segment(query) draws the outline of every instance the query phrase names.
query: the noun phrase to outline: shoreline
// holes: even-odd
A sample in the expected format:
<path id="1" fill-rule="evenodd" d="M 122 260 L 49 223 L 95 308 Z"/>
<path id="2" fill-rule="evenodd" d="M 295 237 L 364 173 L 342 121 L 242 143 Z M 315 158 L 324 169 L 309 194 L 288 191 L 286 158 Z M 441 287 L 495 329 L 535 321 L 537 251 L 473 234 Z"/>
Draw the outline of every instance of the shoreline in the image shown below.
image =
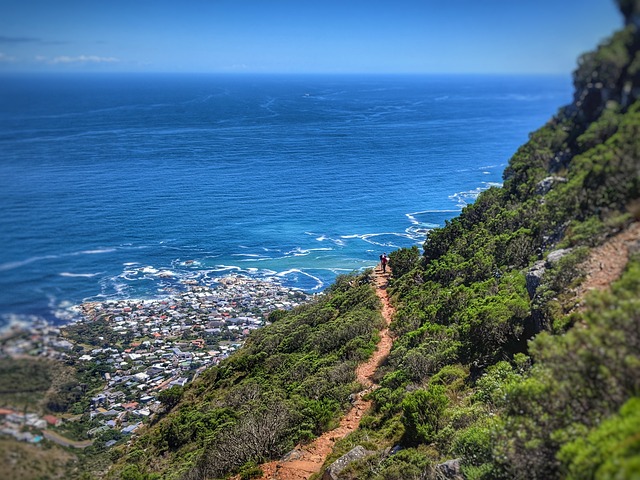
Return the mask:
<path id="1" fill-rule="evenodd" d="M 69 301 L 63 301 L 59 307 L 49 309 L 46 313 L 6 313 L 0 316 L 0 342 L 18 334 L 45 326 L 55 327 L 59 328 L 82 320 L 83 305 L 100 304 L 106 305 L 127 302 L 139 304 L 151 304 L 157 302 L 168 301 L 179 296 L 194 286 L 202 286 L 215 289 L 219 284 L 225 283 L 225 279 L 244 279 L 248 281 L 275 285 L 284 290 L 295 292 L 300 292 L 308 296 L 312 296 L 317 293 L 310 293 L 300 287 L 286 286 L 278 278 L 273 276 L 263 277 L 253 276 L 242 273 L 228 273 L 219 277 L 209 278 L 205 281 L 188 279 L 179 280 L 180 290 L 174 288 L 170 291 L 147 296 L 128 297 L 124 296 L 116 296 L 102 299 L 95 297 L 89 297 L 81 302 L 65 305 Z"/>
<path id="2" fill-rule="evenodd" d="M 0 339 L 0 357 L 12 361 L 29 358 L 60 362 L 75 370 L 76 382 L 80 382 L 80 372 L 94 370 L 90 378 L 84 376 L 82 381 L 92 383 L 95 387 L 81 399 L 69 400 L 63 412 L 70 412 L 87 402 L 81 413 L 89 418 L 83 436 L 77 444 L 90 440 L 113 445 L 113 434 L 123 441 L 163 409 L 161 392 L 172 387 L 183 388 L 208 368 L 219 363 L 241 347 L 251 332 L 269 324 L 269 313 L 278 310 L 289 310 L 312 299 L 312 295 L 282 285 L 275 280 L 265 281 L 238 275 L 229 275 L 207 285 L 189 281 L 184 291 L 157 299 L 128 299 L 84 302 L 69 308 L 75 310 L 77 317 L 73 322 L 57 326 L 43 320 L 32 324 L 13 324 Z M 15 437 L 29 442 L 42 436 L 46 425 L 41 416 L 46 410 L 45 406 L 34 404 L 35 412 L 24 413 L 33 417 L 30 435 Z M 0 417 L 0 427 L 10 433 L 19 431 L 24 421 L 16 414 L 7 414 L 15 405 L 0 405 L 5 412 L 4 420 Z M 54 432 L 64 438 L 66 421 L 57 417 L 63 425 Z"/>

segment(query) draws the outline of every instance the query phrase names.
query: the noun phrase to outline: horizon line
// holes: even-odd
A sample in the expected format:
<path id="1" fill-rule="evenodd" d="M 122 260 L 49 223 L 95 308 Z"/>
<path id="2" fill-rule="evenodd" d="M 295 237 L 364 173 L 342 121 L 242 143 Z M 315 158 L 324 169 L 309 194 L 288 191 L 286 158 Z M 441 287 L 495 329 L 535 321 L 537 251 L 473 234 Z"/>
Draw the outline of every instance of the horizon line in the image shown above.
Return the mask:
<path id="1" fill-rule="evenodd" d="M 403 76 L 407 77 L 446 76 L 563 76 L 573 76 L 573 72 L 473 72 L 259 72 L 217 71 L 213 72 L 189 71 L 102 71 L 80 70 L 75 71 L 33 70 L 0 70 L 0 75 L 76 75 L 171 75 L 232 76 L 354 76 L 383 76 L 396 77 Z"/>

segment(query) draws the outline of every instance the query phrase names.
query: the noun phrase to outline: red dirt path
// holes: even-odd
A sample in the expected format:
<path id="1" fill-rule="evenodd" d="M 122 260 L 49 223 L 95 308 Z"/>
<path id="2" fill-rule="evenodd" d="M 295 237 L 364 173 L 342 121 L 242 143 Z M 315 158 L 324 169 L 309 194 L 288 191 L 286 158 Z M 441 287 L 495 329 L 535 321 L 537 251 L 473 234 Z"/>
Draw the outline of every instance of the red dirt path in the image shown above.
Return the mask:
<path id="1" fill-rule="evenodd" d="M 392 341 L 388 328 L 394 313 L 394 309 L 390 304 L 386 289 L 390 274 L 384 274 L 378 267 L 374 272 L 376 293 L 382 302 L 382 314 L 387 325 L 380 333 L 380 339 L 377 349 L 369 360 L 357 367 L 356 372 L 358 381 L 364 385 L 365 389 L 357 394 L 351 410 L 342 418 L 338 427 L 323 434 L 311 443 L 306 445 L 298 445 L 289 456 L 287 460 L 274 461 L 261 465 L 263 472 L 262 480 L 307 480 L 314 474 L 319 472 L 327 457 L 331 453 L 336 442 L 357 429 L 361 418 L 371 406 L 371 401 L 366 401 L 361 397 L 378 386 L 372 380 L 373 375 L 378 367 L 388 355 L 391 349 Z"/>
<path id="2" fill-rule="evenodd" d="M 609 285 L 620 277 L 627 263 L 629 256 L 629 244 L 636 241 L 640 240 L 640 222 L 636 222 L 621 232 L 610 238 L 601 245 L 593 249 L 590 253 L 589 258 L 585 261 L 583 265 L 586 275 L 585 281 L 578 288 L 578 296 L 581 297 L 589 290 L 603 290 L 609 287 Z"/>
<path id="3" fill-rule="evenodd" d="M 381 338 L 376 351 L 370 359 L 357 368 L 356 373 L 358 380 L 365 386 L 364 390 L 358 393 L 352 409 L 344 416 L 336 429 L 325 433 L 310 444 L 296 447 L 286 460 L 273 461 L 260 466 L 264 473 L 260 480 L 307 480 L 314 474 L 319 472 L 327 457 L 331 453 L 336 442 L 357 429 L 361 418 L 371 405 L 370 401 L 363 400 L 362 396 L 378 386 L 371 380 L 377 368 L 388 355 L 393 341 L 387 329 L 395 311 L 390 304 L 386 290 L 390 274 L 383 274 L 379 268 L 374 271 L 376 288 L 376 292 L 383 304 L 382 313 L 388 326 L 379 333 Z M 628 246 L 630 242 L 640 240 L 640 223 L 634 223 L 627 229 L 611 238 L 602 245 L 594 249 L 585 264 L 586 278 L 577 291 L 580 296 L 592 289 L 605 289 L 614 281 L 619 278 L 628 260 L 629 255 Z"/>

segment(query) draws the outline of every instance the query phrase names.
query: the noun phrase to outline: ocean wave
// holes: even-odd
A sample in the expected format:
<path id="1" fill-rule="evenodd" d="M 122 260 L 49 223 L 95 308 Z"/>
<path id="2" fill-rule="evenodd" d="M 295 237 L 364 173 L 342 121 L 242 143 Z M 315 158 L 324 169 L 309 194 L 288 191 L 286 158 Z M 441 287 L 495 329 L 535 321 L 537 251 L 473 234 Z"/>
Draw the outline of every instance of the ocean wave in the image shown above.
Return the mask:
<path id="1" fill-rule="evenodd" d="M 405 233 L 389 232 L 384 233 L 375 233 L 359 235 L 358 238 L 368 243 L 382 247 L 400 248 L 400 246 L 390 241 L 379 241 L 373 240 L 379 237 L 386 237 L 384 236 L 393 237 L 399 237 L 404 238 L 411 239 L 411 237 Z"/>
<path id="2" fill-rule="evenodd" d="M 208 271 L 212 272 L 216 272 L 217 273 L 227 271 L 234 271 L 232 270 L 238 271 L 242 271 L 242 268 L 241 268 L 237 266 L 221 265 L 217 265 L 212 269 Z"/>
<path id="3" fill-rule="evenodd" d="M 5 271 L 15 269 L 36 262 L 44 260 L 52 260 L 71 256 L 75 256 L 91 254 L 109 253 L 117 250 L 114 248 L 103 248 L 105 249 L 85 250 L 74 252 L 58 254 L 54 254 L 30 257 L 25 259 L 7 262 L 0 264 L 0 271 Z"/>
<path id="4" fill-rule="evenodd" d="M 79 277 L 90 278 L 95 277 L 101 274 L 103 272 L 95 273 L 78 273 L 66 272 L 63 272 L 59 273 L 59 276 L 66 277 Z"/>
<path id="5" fill-rule="evenodd" d="M 315 237 L 315 240 L 319 242 L 329 241 L 339 246 L 345 246 L 345 243 L 343 239 L 348 237 L 342 236 L 339 237 L 341 238 L 333 238 L 327 235 L 323 234 L 319 234 L 311 232 L 305 232 L 307 235 Z"/>
<path id="6" fill-rule="evenodd" d="M 433 209 L 427 210 L 414 212 L 405 214 L 405 215 L 413 225 L 426 225 L 430 226 L 432 225 L 436 227 L 441 225 L 440 221 L 437 222 L 433 221 L 424 221 L 417 218 L 420 216 L 424 216 L 428 217 L 428 220 L 435 220 L 434 216 L 435 217 L 439 217 L 438 220 L 441 220 L 443 216 L 449 217 L 451 215 L 441 215 L 444 214 L 456 214 L 460 213 L 460 209 Z"/>
<path id="7" fill-rule="evenodd" d="M 116 248 L 101 248 L 97 249 L 87 250 L 76 252 L 70 255 L 74 255 L 85 254 L 90 255 L 106 253 L 111 253 L 117 250 Z"/>
<path id="8" fill-rule="evenodd" d="M 324 282 L 319 278 L 309 273 L 297 268 L 293 268 L 277 273 L 275 276 L 281 278 L 293 275 L 302 275 L 307 277 L 315 281 L 316 285 L 309 290 L 314 291 L 320 290 L 324 286 Z"/>
<path id="9" fill-rule="evenodd" d="M 457 203 L 455 204 L 461 208 L 462 208 L 475 201 L 480 194 L 484 191 L 492 187 L 501 187 L 503 184 L 500 182 L 482 182 L 482 185 L 472 190 L 454 193 L 448 197 Z"/>
<path id="10" fill-rule="evenodd" d="M 293 256 L 296 257 L 301 256 L 305 256 L 309 255 L 310 251 L 305 249 L 303 249 L 300 247 L 296 247 L 284 253 L 285 257 Z"/>
<path id="11" fill-rule="evenodd" d="M 43 256 L 37 256 L 28 258 L 23 260 L 8 262 L 0 264 L 0 271 L 4 271 L 11 270 L 17 268 L 36 262 L 43 260 L 60 258 L 60 255 L 47 255 Z"/>

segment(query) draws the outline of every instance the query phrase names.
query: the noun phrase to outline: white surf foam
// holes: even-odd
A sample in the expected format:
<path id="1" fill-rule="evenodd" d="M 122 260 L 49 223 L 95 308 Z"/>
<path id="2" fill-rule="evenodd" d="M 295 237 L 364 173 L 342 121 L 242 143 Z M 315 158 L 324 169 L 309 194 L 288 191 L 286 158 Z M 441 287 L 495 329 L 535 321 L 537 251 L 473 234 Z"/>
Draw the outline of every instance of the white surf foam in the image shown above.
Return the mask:
<path id="1" fill-rule="evenodd" d="M 117 250 L 115 249 L 117 248 L 98 248 L 100 249 L 84 250 L 73 254 L 83 254 L 90 255 L 106 253 L 111 253 Z"/>
<path id="2" fill-rule="evenodd" d="M 48 255 L 44 256 L 38 256 L 32 257 L 22 260 L 17 261 L 7 262 L 3 264 L 0 264 L 0 271 L 4 271 L 11 270 L 17 268 L 36 262 L 43 260 L 60 258 L 60 255 Z"/>
<path id="3" fill-rule="evenodd" d="M 295 268 L 287 270 L 277 273 L 276 276 L 281 278 L 286 276 L 300 274 L 298 275 L 303 275 L 310 278 L 316 282 L 316 286 L 311 289 L 313 291 L 321 289 L 324 285 L 324 283 L 321 279 L 302 270 Z"/>
<path id="4" fill-rule="evenodd" d="M 91 278 L 99 275 L 103 272 L 95 273 L 78 273 L 66 272 L 62 272 L 58 274 L 63 277 L 78 277 Z"/>

